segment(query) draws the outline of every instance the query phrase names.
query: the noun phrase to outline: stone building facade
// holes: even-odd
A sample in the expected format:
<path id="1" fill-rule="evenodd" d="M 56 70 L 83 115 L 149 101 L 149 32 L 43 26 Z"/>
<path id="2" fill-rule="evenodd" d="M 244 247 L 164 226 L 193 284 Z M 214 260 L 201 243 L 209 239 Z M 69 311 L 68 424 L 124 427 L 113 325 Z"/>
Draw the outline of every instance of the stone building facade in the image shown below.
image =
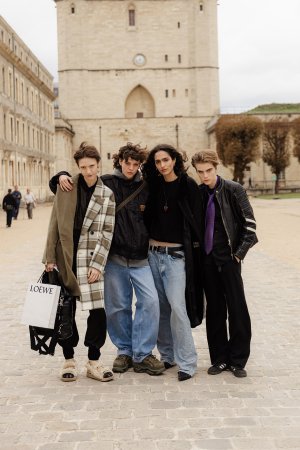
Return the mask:
<path id="1" fill-rule="evenodd" d="M 73 152 L 84 139 L 100 149 L 102 160 L 102 172 L 110 172 L 112 167 L 111 155 L 128 141 L 145 145 L 149 148 L 159 143 L 169 143 L 190 154 L 208 145 L 207 122 L 219 112 L 218 61 L 217 40 L 217 0 L 55 0 L 57 9 L 59 85 L 59 108 L 61 116 L 70 124 L 74 133 Z"/>
<path id="2" fill-rule="evenodd" d="M 26 187 L 30 187 L 32 191 L 39 200 L 45 200 L 49 195 L 48 185 L 49 177 L 53 174 L 55 157 L 54 141 L 53 84 L 53 77 L 41 63 L 4 19 L 0 15 L 0 192 L 1 198 L 7 193 L 7 189 L 17 184 L 22 193 L 26 192 Z"/>

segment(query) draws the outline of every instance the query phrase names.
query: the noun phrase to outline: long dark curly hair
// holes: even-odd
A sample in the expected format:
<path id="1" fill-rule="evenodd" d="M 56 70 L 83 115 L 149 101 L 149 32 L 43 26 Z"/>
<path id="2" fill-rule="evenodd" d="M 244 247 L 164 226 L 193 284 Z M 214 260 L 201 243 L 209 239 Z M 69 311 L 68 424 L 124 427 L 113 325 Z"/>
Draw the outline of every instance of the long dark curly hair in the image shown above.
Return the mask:
<path id="1" fill-rule="evenodd" d="M 143 177 L 150 183 L 156 181 L 158 176 L 161 176 L 156 168 L 155 161 L 155 154 L 160 151 L 164 151 L 169 154 L 172 160 L 176 160 L 174 168 L 174 172 L 178 177 L 185 173 L 187 169 L 185 167 L 186 158 L 177 150 L 173 146 L 166 144 L 159 144 L 152 149 L 149 154 L 146 162 L 143 164 L 142 169 Z"/>
<path id="2" fill-rule="evenodd" d="M 138 144 L 134 145 L 134 144 L 129 142 L 124 146 L 123 146 L 119 149 L 118 153 L 113 154 L 113 167 L 117 169 L 121 170 L 121 165 L 120 167 L 119 159 L 124 160 L 127 162 L 129 158 L 130 158 L 137 161 L 141 164 L 146 160 L 147 156 L 147 149 L 142 147 Z"/>

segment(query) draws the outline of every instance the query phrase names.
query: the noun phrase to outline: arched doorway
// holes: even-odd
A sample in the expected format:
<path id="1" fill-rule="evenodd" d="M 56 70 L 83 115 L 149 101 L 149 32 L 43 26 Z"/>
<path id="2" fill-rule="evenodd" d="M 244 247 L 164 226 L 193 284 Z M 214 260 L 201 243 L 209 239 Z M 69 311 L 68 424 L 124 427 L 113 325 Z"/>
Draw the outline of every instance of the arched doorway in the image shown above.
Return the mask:
<path id="1" fill-rule="evenodd" d="M 145 117 L 147 118 L 151 117 L 155 117 L 155 107 L 154 100 L 149 91 L 140 85 L 139 85 L 133 89 L 128 96 L 125 103 L 125 118 L 141 118 Z"/>

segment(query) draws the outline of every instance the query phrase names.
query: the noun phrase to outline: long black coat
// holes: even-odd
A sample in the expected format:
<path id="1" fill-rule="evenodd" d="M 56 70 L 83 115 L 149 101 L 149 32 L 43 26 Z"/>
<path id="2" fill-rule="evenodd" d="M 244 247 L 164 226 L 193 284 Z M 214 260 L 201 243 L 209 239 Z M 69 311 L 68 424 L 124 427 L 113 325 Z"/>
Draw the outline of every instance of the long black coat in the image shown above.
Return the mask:
<path id="1" fill-rule="evenodd" d="M 190 177 L 185 174 L 180 177 L 180 191 L 178 203 L 183 215 L 183 228 L 184 232 L 183 239 L 183 243 L 185 255 L 186 281 L 186 289 L 185 293 L 187 313 L 193 328 L 201 324 L 203 317 L 204 307 L 203 280 L 201 264 L 201 251 L 200 244 L 203 240 L 202 236 L 204 228 L 202 210 L 203 212 L 202 200 L 197 183 Z M 145 217 L 149 229 L 155 207 L 155 200 L 160 194 L 160 181 L 158 177 L 158 182 L 151 184 L 149 200 L 147 204 Z"/>

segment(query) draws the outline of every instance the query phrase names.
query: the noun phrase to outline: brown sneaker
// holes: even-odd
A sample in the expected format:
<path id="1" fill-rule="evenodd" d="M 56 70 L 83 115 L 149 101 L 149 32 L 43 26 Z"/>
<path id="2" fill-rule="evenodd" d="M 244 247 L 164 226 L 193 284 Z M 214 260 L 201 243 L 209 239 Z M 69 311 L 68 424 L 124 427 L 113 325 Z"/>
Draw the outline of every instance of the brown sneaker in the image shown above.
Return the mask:
<path id="1" fill-rule="evenodd" d="M 151 354 L 151 355 L 147 356 L 141 363 L 133 362 L 133 367 L 135 372 L 141 373 L 144 372 L 149 374 L 150 375 L 160 375 L 165 369 L 164 363 L 163 362 L 158 360 L 155 356 Z"/>
<path id="2" fill-rule="evenodd" d="M 131 368 L 133 364 L 132 361 L 132 357 L 124 354 L 122 354 L 117 356 L 113 363 L 113 369 L 112 369 L 114 373 L 122 373 L 126 372 L 129 368 Z"/>

